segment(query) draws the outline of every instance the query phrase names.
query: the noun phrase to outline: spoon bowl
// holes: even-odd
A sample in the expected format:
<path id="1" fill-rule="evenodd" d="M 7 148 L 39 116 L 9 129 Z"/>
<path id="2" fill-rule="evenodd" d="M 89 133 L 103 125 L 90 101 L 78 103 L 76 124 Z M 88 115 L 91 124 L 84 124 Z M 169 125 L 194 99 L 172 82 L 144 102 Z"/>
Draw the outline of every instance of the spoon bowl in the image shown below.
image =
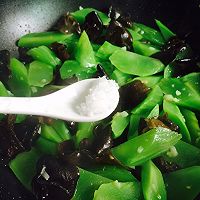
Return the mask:
<path id="1" fill-rule="evenodd" d="M 85 97 L 90 93 L 92 87 L 98 84 L 101 78 L 88 79 L 77 82 L 62 89 L 48 95 L 43 96 L 39 97 L 0 97 L 0 113 L 9 114 L 24 114 L 31 115 L 44 116 L 68 121 L 83 122 L 90 122 L 102 120 L 108 116 L 114 111 L 118 104 L 119 100 L 119 94 L 117 86 L 114 88 L 112 98 L 112 103 L 108 110 L 97 113 L 93 115 L 85 115 L 79 112 L 78 106 L 85 101 Z M 95 106 L 98 106 L 98 100 L 95 102 L 93 102 Z M 104 98 L 108 101 L 110 101 L 110 98 Z M 106 95 L 109 96 L 109 94 Z"/>

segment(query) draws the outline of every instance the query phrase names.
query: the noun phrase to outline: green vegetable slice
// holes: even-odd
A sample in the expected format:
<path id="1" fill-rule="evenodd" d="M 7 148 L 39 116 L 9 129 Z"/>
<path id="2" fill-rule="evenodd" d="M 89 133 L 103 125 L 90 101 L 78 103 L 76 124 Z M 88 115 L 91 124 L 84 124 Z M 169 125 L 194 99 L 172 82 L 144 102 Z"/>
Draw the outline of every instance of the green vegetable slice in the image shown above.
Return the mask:
<path id="1" fill-rule="evenodd" d="M 117 69 L 115 69 L 110 76 L 110 78 L 116 81 L 120 87 L 124 85 L 129 82 L 132 78 L 132 75 L 126 74 Z"/>
<path id="2" fill-rule="evenodd" d="M 93 8 L 84 8 L 82 9 L 81 9 L 71 13 L 72 16 L 81 24 L 85 21 L 85 17 L 91 12 L 93 11 L 97 12 L 104 25 L 108 25 L 110 21 L 110 18 L 104 13 L 97 10 Z"/>
<path id="3" fill-rule="evenodd" d="M 168 199 L 171 200 L 177 199 L 192 200 L 199 194 L 200 190 L 199 185 L 200 187 L 200 166 L 194 166 L 192 167 L 191 167 L 179 170 L 165 175 L 165 181 L 167 192 Z"/>
<path id="4" fill-rule="evenodd" d="M 74 75 L 81 72 L 82 68 L 80 64 L 77 61 L 73 60 L 68 60 L 64 62 L 60 69 L 60 74 L 62 79 L 65 79 L 73 77 L 73 75 Z"/>
<path id="5" fill-rule="evenodd" d="M 160 21 L 159 20 L 155 20 L 157 25 L 159 28 L 165 40 L 168 41 L 170 38 L 175 36 L 175 33 L 174 33 Z"/>
<path id="6" fill-rule="evenodd" d="M 42 154 L 34 148 L 33 147 L 30 151 L 21 153 L 17 155 L 18 156 L 11 161 L 10 160 L 9 166 L 15 175 L 19 180 L 27 189 L 31 190 L 31 185 L 32 179 L 35 175 L 36 171 L 36 164 L 38 160 Z"/>
<path id="7" fill-rule="evenodd" d="M 79 172 L 80 176 L 78 181 L 74 195 L 72 198 L 72 200 L 92 200 L 93 198 L 94 193 L 99 187 L 101 185 L 104 183 L 108 183 L 113 181 L 112 180 L 101 176 L 85 170 L 80 168 L 79 167 Z"/>
<path id="8" fill-rule="evenodd" d="M 162 79 L 159 84 L 160 87 L 165 95 L 165 99 L 169 101 L 173 102 L 178 105 L 193 109 L 200 110 L 200 93 L 198 93 L 198 92 L 187 85 L 180 79 L 174 78 L 169 78 L 167 79 Z"/>
<path id="9" fill-rule="evenodd" d="M 142 35 L 143 38 L 149 41 L 153 44 L 161 46 L 165 44 L 165 42 L 160 32 L 154 29 L 143 24 L 138 23 L 134 23 L 133 28 L 134 29 L 136 30 L 137 29 L 139 34 Z"/>
<path id="10" fill-rule="evenodd" d="M 138 180 L 127 170 L 126 169 L 119 166 L 113 165 L 102 165 L 104 166 L 99 166 L 94 168 L 94 167 L 88 170 L 90 171 L 101 176 L 105 177 L 114 181 L 117 180 L 121 182 L 138 182 Z"/>
<path id="11" fill-rule="evenodd" d="M 138 184 L 133 182 L 119 183 L 117 180 L 110 183 L 107 183 L 103 184 L 95 191 L 93 200 L 131 200 L 138 200 L 140 196 L 140 188 Z"/>
<path id="12" fill-rule="evenodd" d="M 43 138 L 41 135 L 37 140 L 35 144 L 35 148 L 40 152 L 44 154 L 51 155 L 57 155 L 58 151 L 58 143 L 52 142 L 51 140 Z"/>
<path id="13" fill-rule="evenodd" d="M 158 200 L 162 199 L 163 200 L 167 200 L 166 191 L 164 181 L 162 175 L 162 174 L 158 168 L 157 169 L 156 165 L 150 160 L 148 161 L 142 165 L 142 185 L 143 193 L 145 200 Z"/>
<path id="14" fill-rule="evenodd" d="M 180 131 L 182 135 L 183 138 L 181 138 L 185 141 L 190 143 L 191 141 L 190 133 L 189 132 L 185 123 L 185 120 L 177 105 L 174 104 L 165 100 L 163 102 L 163 108 L 164 112 L 166 112 L 170 120 L 171 120 L 180 127 Z"/>
<path id="15" fill-rule="evenodd" d="M 183 114 L 185 121 L 187 127 L 190 133 L 191 139 L 193 144 L 198 147 L 200 148 L 200 129 L 198 120 L 194 112 L 191 111 L 187 109 L 181 108 L 181 113 Z"/>
<path id="16" fill-rule="evenodd" d="M 124 165 L 129 167 L 133 167 L 142 164 L 148 160 L 156 157 L 166 151 L 173 145 L 177 143 L 181 138 L 181 135 L 168 129 L 159 127 L 160 128 L 153 129 L 141 135 L 129 140 L 128 141 L 123 143 L 118 146 L 114 147 L 111 151 L 114 157 Z"/>
<path id="17" fill-rule="evenodd" d="M 155 106 L 155 105 L 159 104 L 159 105 L 161 104 L 163 99 L 163 95 L 162 91 L 159 86 L 155 86 L 151 92 L 150 92 L 145 100 L 137 106 L 131 111 L 133 114 L 140 115 L 144 115 L 152 110 Z"/>
<path id="18" fill-rule="evenodd" d="M 47 46 L 55 42 L 58 42 L 63 41 L 73 36 L 71 35 L 73 34 L 68 35 L 58 32 L 43 32 L 39 33 L 30 33 L 26 35 L 22 36 L 18 42 L 18 46 L 21 47 L 25 47 L 29 48 L 36 47 L 43 45 Z"/>
<path id="19" fill-rule="evenodd" d="M 10 61 L 11 79 L 10 79 L 8 84 L 10 88 L 12 93 L 16 96 L 30 96 L 31 94 L 30 85 L 29 87 L 28 78 L 27 70 L 23 63 L 22 63 L 18 60 L 16 58 L 12 58 Z"/>
<path id="20" fill-rule="evenodd" d="M 55 120 L 51 126 L 53 127 L 59 136 L 61 138 L 62 138 L 63 141 L 71 139 L 71 136 L 69 131 L 64 121 L 60 120 Z"/>
<path id="21" fill-rule="evenodd" d="M 42 87 L 50 83 L 53 79 L 53 69 L 51 65 L 46 64 L 39 61 L 35 61 L 31 63 L 29 67 L 28 77 L 29 83 L 30 85 L 35 86 Z"/>
<path id="22" fill-rule="evenodd" d="M 83 31 L 78 42 L 75 56 L 76 60 L 84 67 L 87 68 L 94 67 L 96 64 L 96 62 L 93 49 L 87 34 L 85 31 Z"/>
<path id="23" fill-rule="evenodd" d="M 156 59 L 149 57 L 143 56 L 132 52 L 121 50 L 117 50 L 119 51 L 115 51 L 109 58 L 111 62 L 116 68 L 125 73 L 134 75 L 143 76 L 147 76 L 155 74 L 164 70 L 164 66 L 162 62 Z"/>
<path id="24" fill-rule="evenodd" d="M 109 59 L 110 56 L 116 51 L 121 49 L 121 48 L 110 43 L 106 41 L 103 43 L 103 44 L 98 50 L 96 54 L 96 56 L 101 58 L 102 59 L 106 60 Z"/>
<path id="25" fill-rule="evenodd" d="M 163 77 L 162 76 L 158 76 L 154 75 L 154 76 L 138 77 L 137 77 L 132 80 L 139 80 L 148 87 L 152 88 L 160 82 L 160 81 Z"/>
<path id="26" fill-rule="evenodd" d="M 95 122 L 82 122 L 78 124 L 78 132 L 77 130 L 76 135 L 74 139 L 75 141 L 76 146 L 78 146 L 82 139 L 83 140 L 85 138 L 93 138 L 93 130 L 96 124 Z"/>
<path id="27" fill-rule="evenodd" d="M 158 52 L 160 52 L 159 48 L 156 47 L 150 44 L 146 43 L 144 43 L 140 41 L 135 40 L 134 42 L 133 40 L 133 44 L 134 52 L 144 56 L 150 56 Z"/>
<path id="28" fill-rule="evenodd" d="M 117 112 L 113 117 L 111 125 L 112 130 L 113 134 L 113 137 L 114 139 L 120 137 L 124 130 L 125 130 L 129 123 L 129 119 L 130 121 L 128 113 L 125 111 L 122 112 Z"/>
<path id="29" fill-rule="evenodd" d="M 59 143 L 63 141 L 62 139 L 53 127 L 50 126 L 45 124 L 42 124 L 41 129 L 41 135 L 42 137 L 51 141 L 55 143 Z"/>
<path id="30" fill-rule="evenodd" d="M 164 159 L 171 163 L 175 163 L 176 164 L 182 168 L 191 167 L 196 165 L 200 165 L 200 149 L 196 147 L 181 140 L 180 141 L 179 140 L 175 146 L 177 152 L 175 156 L 172 156 L 167 153 L 163 155 Z"/>
<path id="31" fill-rule="evenodd" d="M 38 46 L 40 47 L 36 47 L 31 49 L 27 52 L 27 55 L 29 55 L 34 59 L 45 63 L 52 66 L 54 70 L 56 67 L 56 66 L 61 64 L 61 60 L 60 59 L 56 57 L 55 53 L 51 51 L 48 47 L 44 46 Z"/>

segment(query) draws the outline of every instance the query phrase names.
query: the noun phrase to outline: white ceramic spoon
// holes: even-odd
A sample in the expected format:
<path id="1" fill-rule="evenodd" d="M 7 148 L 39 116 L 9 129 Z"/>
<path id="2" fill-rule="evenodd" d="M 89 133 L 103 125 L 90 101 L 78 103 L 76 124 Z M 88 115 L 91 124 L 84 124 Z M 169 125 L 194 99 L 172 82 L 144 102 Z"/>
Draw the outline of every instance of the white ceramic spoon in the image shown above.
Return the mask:
<path id="1" fill-rule="evenodd" d="M 70 121 L 83 122 L 87 122 L 98 121 L 107 117 L 114 111 L 118 104 L 119 98 L 119 93 L 117 87 L 113 93 L 112 98 L 113 102 L 111 107 L 105 112 L 101 113 L 91 116 L 86 116 L 82 115 L 78 112 L 77 105 L 82 101 L 84 101 L 85 95 L 87 95 L 92 86 L 98 83 L 99 79 L 87 79 L 75 83 L 64 88 L 51 94 L 45 96 L 37 97 L 0 97 L 0 113 L 9 114 L 24 114 L 31 115 L 44 116 L 59 119 Z M 109 102 L 111 98 L 107 98 Z M 111 94 L 106 94 L 109 95 Z M 97 105 L 98 107 L 98 102 Z"/>

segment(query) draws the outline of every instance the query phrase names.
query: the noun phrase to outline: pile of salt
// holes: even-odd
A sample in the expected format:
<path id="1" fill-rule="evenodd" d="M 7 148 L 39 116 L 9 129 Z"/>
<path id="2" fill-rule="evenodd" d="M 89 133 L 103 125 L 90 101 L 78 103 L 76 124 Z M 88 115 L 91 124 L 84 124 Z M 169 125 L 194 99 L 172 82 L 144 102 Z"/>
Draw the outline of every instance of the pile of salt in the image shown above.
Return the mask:
<path id="1" fill-rule="evenodd" d="M 87 116 L 93 116 L 102 114 L 107 112 L 112 108 L 113 102 L 114 97 L 115 99 L 115 94 L 116 88 L 118 89 L 119 87 L 115 81 L 111 80 L 107 80 L 106 77 L 101 77 L 103 78 L 99 78 L 99 82 L 98 80 L 95 85 L 94 85 L 89 89 L 89 93 L 85 96 L 82 102 L 77 107 L 78 112 L 82 115 Z"/>

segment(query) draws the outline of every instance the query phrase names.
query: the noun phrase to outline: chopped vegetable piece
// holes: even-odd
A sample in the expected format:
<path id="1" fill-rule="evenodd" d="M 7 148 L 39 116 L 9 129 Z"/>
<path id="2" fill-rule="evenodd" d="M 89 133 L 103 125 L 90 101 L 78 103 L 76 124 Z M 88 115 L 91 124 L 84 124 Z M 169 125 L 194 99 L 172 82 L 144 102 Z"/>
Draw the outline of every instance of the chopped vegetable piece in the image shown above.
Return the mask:
<path id="1" fill-rule="evenodd" d="M 105 183 L 103 184 L 95 191 L 93 200 L 103 200 L 101 199 L 108 200 L 138 200 L 140 196 L 140 189 L 139 185 L 133 182 L 119 183 L 117 180 L 110 183 Z"/>
<path id="2" fill-rule="evenodd" d="M 44 46 L 38 46 L 40 47 L 36 47 L 31 49 L 27 52 L 27 55 L 31 56 L 34 59 L 45 63 L 52 66 L 54 70 L 56 67 L 56 66 L 61 64 L 61 63 L 60 59 L 56 57 L 56 56 L 48 47 Z"/>
<path id="3" fill-rule="evenodd" d="M 134 42 L 133 40 L 133 44 L 134 52 L 140 54 L 140 55 L 149 56 L 153 55 L 153 54 L 158 52 L 160 51 L 159 48 L 156 47 L 150 44 L 146 43 L 144 43 L 140 41 L 135 40 Z"/>
<path id="4" fill-rule="evenodd" d="M 41 155 L 41 153 L 34 148 L 33 147 L 30 151 L 21 153 L 14 159 L 9 163 L 9 167 L 11 168 L 15 175 L 20 181 L 27 189 L 31 190 L 31 182 L 36 172 L 36 164 Z"/>
<path id="5" fill-rule="evenodd" d="M 81 72 L 82 68 L 80 64 L 77 61 L 73 60 L 67 60 L 67 62 L 66 60 L 62 66 L 61 66 L 60 70 L 60 74 L 62 79 L 65 79 L 73 77 L 73 75 L 74 75 Z"/>
<path id="6" fill-rule="evenodd" d="M 158 83 L 159 83 L 162 78 L 162 76 L 147 76 L 145 77 L 137 77 L 133 79 L 135 80 L 139 80 L 148 87 L 152 88 Z"/>
<path id="7" fill-rule="evenodd" d="M 63 140 L 59 135 L 54 128 L 48 125 L 44 124 L 41 126 L 41 135 L 42 137 L 51 141 L 55 143 L 59 143 L 63 141 Z"/>
<path id="8" fill-rule="evenodd" d="M 191 138 L 193 145 L 194 145 L 200 148 L 200 129 L 198 120 L 194 112 L 191 111 L 187 109 L 181 108 L 181 113 L 183 114 L 185 121 L 187 127 L 190 133 Z"/>
<path id="9" fill-rule="evenodd" d="M 138 33 L 142 35 L 142 37 L 154 44 L 157 45 L 161 46 L 164 45 L 165 42 L 160 32 L 154 29 L 142 24 L 138 23 L 134 23 L 133 28 L 135 30 L 139 30 Z"/>
<path id="10" fill-rule="evenodd" d="M 155 118 L 155 119 L 158 118 L 159 114 L 159 106 L 157 103 L 156 105 L 152 110 L 147 117 L 148 119 Z"/>
<path id="11" fill-rule="evenodd" d="M 159 28 L 162 34 L 162 35 L 167 42 L 170 38 L 175 36 L 175 34 L 167 27 L 160 21 L 159 20 L 155 20 L 157 25 Z"/>
<path id="12" fill-rule="evenodd" d="M 111 125 L 113 134 L 113 138 L 117 138 L 120 137 L 120 136 L 128 125 L 129 123 L 129 116 L 127 112 L 124 111 L 120 113 L 119 112 L 114 115 L 112 120 L 112 124 Z"/>
<path id="13" fill-rule="evenodd" d="M 199 186 L 200 184 L 200 166 L 194 166 L 187 168 L 176 171 L 165 175 L 165 183 L 167 191 L 167 195 L 169 200 L 180 199 L 188 200 L 192 200 L 199 194 L 200 190 Z"/>
<path id="14" fill-rule="evenodd" d="M 108 25 L 110 21 L 110 19 L 106 14 L 96 10 L 97 9 L 91 8 L 85 8 L 81 9 L 71 13 L 71 14 L 81 25 L 85 20 L 85 18 L 89 13 L 93 11 L 97 12 L 104 25 Z"/>
<path id="15" fill-rule="evenodd" d="M 165 99 L 168 101 L 174 102 L 175 104 L 189 108 L 200 110 L 200 93 L 193 89 L 184 83 L 181 79 L 173 78 L 169 78 L 167 79 L 162 79 L 159 84 L 160 88 L 161 88 L 165 95 Z"/>
<path id="16" fill-rule="evenodd" d="M 23 63 L 14 58 L 12 58 L 10 62 L 11 78 L 9 81 L 9 86 L 11 90 L 12 93 L 17 96 L 29 96 L 31 95 L 31 91 L 28 82 L 28 77 L 27 70 Z"/>
<path id="17" fill-rule="evenodd" d="M 152 161 L 148 161 L 142 165 L 142 183 L 143 193 L 145 200 L 158 200 L 162 199 L 163 200 L 167 200 L 166 191 L 164 181 L 162 175 L 162 174 L 160 171 Z"/>
<path id="18" fill-rule="evenodd" d="M 109 58 L 114 52 L 121 49 L 121 48 L 112 44 L 107 41 L 105 41 L 102 46 L 101 45 L 96 54 L 96 56 L 102 58 L 100 59 L 105 59 L 105 60 Z"/>
<path id="19" fill-rule="evenodd" d="M 112 180 L 117 180 L 121 182 L 138 182 L 138 180 L 128 171 L 124 168 L 114 165 L 104 165 L 95 168 L 89 169 L 89 171 Z"/>
<path id="20" fill-rule="evenodd" d="M 189 142 L 190 144 L 191 140 L 190 134 L 185 123 L 185 120 L 182 114 L 181 113 L 179 107 L 174 104 L 166 100 L 164 100 L 163 103 L 163 108 L 164 112 L 166 112 L 170 120 L 171 120 L 180 127 L 180 133 L 182 134 L 182 138 L 185 142 Z"/>
<path id="21" fill-rule="evenodd" d="M 191 73 L 187 75 L 182 77 L 181 79 L 187 86 L 193 90 L 194 90 L 198 93 L 200 93 L 200 73 L 194 73 L 196 72 L 192 73 Z"/>
<path id="22" fill-rule="evenodd" d="M 181 139 L 181 135 L 168 129 L 159 127 L 151 130 L 141 135 L 127 141 L 115 147 L 111 150 L 113 156 L 122 164 L 129 167 L 134 167 L 138 165 L 140 165 L 148 160 L 156 157 L 166 151 L 173 145 L 175 144 Z"/>
<path id="23" fill-rule="evenodd" d="M 133 41 L 137 41 L 143 39 L 142 35 L 140 34 L 136 31 L 129 28 L 128 30 L 132 36 L 133 40 Z"/>
<path id="24" fill-rule="evenodd" d="M 43 45 L 49 45 L 55 42 L 58 42 L 63 41 L 73 36 L 73 34 L 68 35 L 58 32 L 43 32 L 41 33 L 30 33 L 26 35 L 22 36 L 18 42 L 18 46 L 21 47 L 29 47 L 27 48 L 37 47 Z"/>
<path id="25" fill-rule="evenodd" d="M 132 110 L 131 112 L 134 114 L 144 115 L 149 112 L 154 108 L 156 104 L 159 104 L 160 105 L 162 101 L 163 97 L 163 95 L 162 91 L 159 86 L 155 86 L 153 89 L 148 95 L 146 99 Z"/>
<path id="26" fill-rule="evenodd" d="M 55 120 L 52 125 L 52 126 L 56 131 L 57 133 L 63 141 L 71 139 L 70 133 L 64 121 L 60 120 Z"/>
<path id="27" fill-rule="evenodd" d="M 101 176 L 85 170 L 80 168 L 79 169 L 80 177 L 77 184 L 74 196 L 73 195 L 72 200 L 92 200 L 93 198 L 94 193 L 99 187 L 101 185 L 104 183 L 108 183 L 113 181 L 112 180 Z"/>
<path id="28" fill-rule="evenodd" d="M 51 65 L 46 64 L 39 61 L 35 61 L 30 64 L 29 69 L 28 76 L 29 84 L 33 86 L 43 87 L 44 86 L 51 82 L 53 79 L 53 69 Z"/>
<path id="29" fill-rule="evenodd" d="M 4 96 L 5 97 L 9 96 L 9 94 L 3 83 L 0 81 L 0 96 Z"/>
<path id="30" fill-rule="evenodd" d="M 89 70 L 89 68 L 94 68 L 96 64 L 96 62 L 93 49 L 92 48 L 92 47 L 86 32 L 84 31 L 81 36 L 77 45 L 77 47 L 75 55 L 76 60 L 80 63 L 81 66 L 85 68 L 85 71 Z"/>
<path id="31" fill-rule="evenodd" d="M 115 80 L 118 84 L 120 86 L 122 86 L 129 82 L 131 80 L 132 76 L 128 74 L 126 74 L 117 69 L 115 69 L 110 76 L 111 79 Z"/>
<path id="32" fill-rule="evenodd" d="M 35 148 L 44 154 L 53 155 L 57 155 L 58 151 L 58 144 L 53 142 L 48 139 L 46 139 L 40 136 L 36 142 L 35 144 Z"/>
<path id="33" fill-rule="evenodd" d="M 143 116 L 132 114 L 131 113 L 130 119 L 130 123 L 128 135 L 128 140 L 129 140 L 137 136 L 138 136 L 138 128 L 141 117 L 143 117 Z"/>
<path id="34" fill-rule="evenodd" d="M 147 76 L 152 75 L 164 70 L 164 66 L 159 60 L 152 58 L 140 55 L 135 53 L 122 50 L 117 50 L 119 51 L 115 51 L 109 58 L 111 62 L 116 68 L 125 73 L 134 75 L 143 76 Z"/>
<path id="35" fill-rule="evenodd" d="M 83 140 L 85 138 L 92 138 L 93 136 L 93 130 L 96 124 L 96 123 L 91 122 L 93 123 L 87 122 L 89 123 L 79 123 L 78 126 L 78 130 L 76 134 L 75 141 L 76 145 L 78 146 L 81 140 Z"/>
<path id="36" fill-rule="evenodd" d="M 175 163 L 176 164 L 180 167 L 182 168 L 191 167 L 196 165 L 200 165 L 200 149 L 196 147 L 181 140 L 180 141 L 179 140 L 175 146 L 175 155 L 167 153 L 163 154 L 164 159 L 171 163 Z"/>

